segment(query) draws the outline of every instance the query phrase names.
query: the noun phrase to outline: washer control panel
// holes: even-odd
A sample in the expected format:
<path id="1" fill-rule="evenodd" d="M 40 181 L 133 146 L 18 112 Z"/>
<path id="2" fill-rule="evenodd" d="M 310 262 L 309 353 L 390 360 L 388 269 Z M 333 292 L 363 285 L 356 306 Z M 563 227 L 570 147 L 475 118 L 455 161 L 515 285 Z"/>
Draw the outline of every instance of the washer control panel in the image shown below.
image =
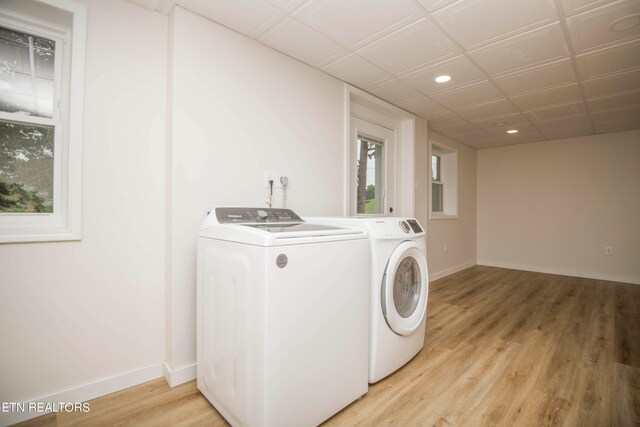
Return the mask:
<path id="1" fill-rule="evenodd" d="M 225 207 L 215 208 L 215 214 L 217 219 L 220 224 L 230 223 L 247 224 L 274 223 L 302 223 L 304 222 L 296 213 L 289 209 L 269 208 L 247 208 Z"/>

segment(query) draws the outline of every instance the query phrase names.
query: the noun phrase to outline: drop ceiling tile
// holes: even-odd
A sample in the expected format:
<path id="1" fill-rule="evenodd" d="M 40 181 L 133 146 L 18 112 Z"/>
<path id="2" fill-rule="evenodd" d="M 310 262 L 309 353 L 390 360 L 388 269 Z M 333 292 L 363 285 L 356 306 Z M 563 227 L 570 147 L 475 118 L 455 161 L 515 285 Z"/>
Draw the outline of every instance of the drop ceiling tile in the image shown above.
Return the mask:
<path id="1" fill-rule="evenodd" d="M 180 0 L 179 3 L 182 7 L 199 14 L 236 31 L 251 37 L 257 38 L 277 22 L 286 16 L 283 12 L 271 5 L 261 0 L 236 0 L 232 2 L 225 0 Z"/>
<path id="2" fill-rule="evenodd" d="M 329 39 L 307 26 L 300 23 L 292 18 L 286 18 L 266 32 L 259 40 L 259 41 L 308 64 L 313 66 L 317 66 L 342 56 L 347 55 L 347 51 Z"/>
<path id="3" fill-rule="evenodd" d="M 389 80 L 391 76 L 354 54 L 345 57 L 323 67 L 322 70 L 342 80 L 360 88 L 379 83 L 385 80 Z"/>
<path id="4" fill-rule="evenodd" d="M 547 139 L 544 135 L 539 132 L 533 132 L 531 133 L 521 133 L 510 135 L 505 136 L 507 137 L 499 138 L 502 142 L 508 145 L 528 143 L 543 141 Z"/>
<path id="5" fill-rule="evenodd" d="M 405 104 L 400 105 L 400 107 L 418 116 L 428 119 L 441 113 L 446 111 L 446 109 L 440 105 L 428 98 L 424 98 L 413 102 Z"/>
<path id="6" fill-rule="evenodd" d="M 509 74 L 492 79 L 499 87 L 509 95 L 515 95 L 543 89 L 564 84 L 577 82 L 573 67 L 569 58 L 552 63 Z"/>
<path id="7" fill-rule="evenodd" d="M 476 105 L 469 107 L 455 110 L 456 113 L 466 120 L 473 122 L 487 120 L 493 118 L 517 113 L 517 111 L 510 102 L 503 98 L 498 100 Z"/>
<path id="8" fill-rule="evenodd" d="M 387 0 L 312 0 L 293 13 L 295 16 L 339 43 L 350 48 L 355 49 L 424 16 L 422 9 L 411 0 L 394 0 L 392 8 Z"/>
<path id="9" fill-rule="evenodd" d="M 567 23 L 573 46 L 576 53 L 581 53 L 591 50 L 604 47 L 615 43 L 619 43 L 632 38 L 637 38 L 640 33 L 640 24 L 621 31 L 613 31 L 611 27 L 615 22 L 633 15 L 640 19 L 640 1 L 636 0 L 626 0 L 624 1 L 614 2 L 567 19 Z"/>
<path id="10" fill-rule="evenodd" d="M 450 127 L 454 127 L 462 125 L 467 124 L 467 122 L 451 112 L 447 111 L 428 119 L 428 123 L 429 127 L 436 130 L 443 129 Z"/>
<path id="11" fill-rule="evenodd" d="M 577 137 L 590 135 L 595 134 L 590 124 L 589 126 L 577 127 L 564 128 L 560 129 L 555 129 L 542 132 L 547 138 L 552 139 L 559 139 Z"/>
<path id="12" fill-rule="evenodd" d="M 448 108 L 453 109 L 458 109 L 467 107 L 473 105 L 487 102 L 502 99 L 503 95 L 490 82 L 485 80 L 485 81 L 440 93 L 431 96 L 431 98 Z"/>
<path id="13" fill-rule="evenodd" d="M 598 6 L 606 4 L 611 2 L 613 0 L 561 0 L 562 6 L 564 10 L 566 16 L 571 16 L 585 11 Z"/>
<path id="14" fill-rule="evenodd" d="M 533 66 L 562 59 L 568 57 L 568 52 L 560 25 L 556 23 L 527 33 L 516 36 L 470 52 L 470 56 L 492 77 L 524 69 Z"/>
<path id="15" fill-rule="evenodd" d="M 275 6 L 278 7 L 288 13 L 292 11 L 306 0 L 266 0 Z"/>
<path id="16" fill-rule="evenodd" d="M 636 68 L 640 68 L 640 40 L 638 40 L 580 55 L 575 56 L 579 73 L 583 79 L 588 79 L 608 74 L 621 72 Z"/>
<path id="17" fill-rule="evenodd" d="M 544 133 L 546 134 L 549 132 L 561 130 L 571 128 L 591 128 L 591 123 L 588 115 L 579 115 L 581 116 L 567 117 L 553 120 L 541 121 L 536 123 L 537 127 Z"/>
<path id="18" fill-rule="evenodd" d="M 424 95 L 407 85 L 395 79 L 393 80 L 367 87 L 366 90 L 371 93 L 395 105 L 406 104 L 423 98 Z"/>
<path id="19" fill-rule="evenodd" d="M 500 142 L 495 138 L 490 136 L 483 132 L 478 132 L 457 136 L 459 137 L 453 138 L 460 142 L 465 144 L 471 147 L 478 148 L 483 148 L 489 146 L 497 146 Z"/>
<path id="20" fill-rule="evenodd" d="M 592 113 L 602 112 L 612 110 L 622 109 L 632 107 L 640 106 L 640 91 L 605 97 L 588 100 L 589 108 Z M 640 127 L 640 117 L 639 115 L 638 120 Z"/>
<path id="21" fill-rule="evenodd" d="M 432 12 L 433 12 L 447 5 L 452 3 L 458 0 L 418 0 L 418 1 L 427 11 Z"/>
<path id="22" fill-rule="evenodd" d="M 524 140 L 523 136 L 532 135 L 541 136 L 541 135 L 537 128 L 533 125 L 527 122 L 528 123 L 512 124 L 505 126 L 495 127 L 491 130 L 487 130 L 486 132 L 493 137 L 501 139 L 508 139 L 510 140 L 519 138 Z M 515 129 L 519 132 L 513 135 L 506 132 L 511 129 Z"/>
<path id="23" fill-rule="evenodd" d="M 583 86 L 586 98 L 594 98 L 633 91 L 636 90 L 640 90 L 640 69 L 632 71 L 604 77 L 593 79 L 583 81 Z"/>
<path id="24" fill-rule="evenodd" d="M 457 57 L 422 69 L 400 77 L 400 79 L 422 92 L 428 95 L 485 80 L 484 76 L 478 68 L 463 55 Z M 444 74 L 450 75 L 453 78 L 448 82 L 440 84 L 434 81 L 435 77 L 439 76 Z"/>
<path id="25" fill-rule="evenodd" d="M 432 16 L 439 22 L 441 26 L 467 50 L 472 50 L 489 43 L 544 25 L 557 21 L 558 17 L 552 0 L 519 0 L 515 1 L 495 0 L 466 0 L 456 2 L 433 13 Z"/>
<path id="26" fill-rule="evenodd" d="M 523 114 L 513 114 L 512 115 L 496 117 L 486 120 L 475 122 L 475 125 L 487 132 L 497 133 L 501 135 L 508 129 L 513 128 L 517 128 L 520 126 L 529 126 L 530 122 Z M 501 124 L 501 122 L 506 122 L 508 123 Z M 497 126 L 496 123 L 500 123 Z"/>
<path id="27" fill-rule="evenodd" d="M 587 115 L 578 116 L 541 122 L 537 122 L 537 126 L 544 135 L 552 139 L 565 138 L 589 135 L 594 133 L 591 122 Z"/>
<path id="28" fill-rule="evenodd" d="M 511 97 L 511 100 L 523 111 L 528 111 L 543 108 L 550 106 L 566 104 L 581 101 L 582 97 L 577 83 L 567 85 L 559 86 L 552 88 L 529 93 L 522 95 Z"/>
<path id="29" fill-rule="evenodd" d="M 471 124 L 467 123 L 463 123 L 458 125 L 441 129 L 440 132 L 455 139 L 462 136 L 466 135 L 477 134 L 484 134 L 481 130 Z"/>
<path id="30" fill-rule="evenodd" d="M 497 139 L 493 138 L 495 139 L 490 139 L 486 141 L 475 144 L 474 147 L 478 149 L 489 149 L 503 146 L 505 145 L 501 140 Z"/>
<path id="31" fill-rule="evenodd" d="M 586 109 L 583 103 L 575 103 L 531 111 L 526 113 L 526 116 L 535 123 L 539 121 L 551 120 L 575 116 L 584 115 L 586 114 Z"/>
<path id="32" fill-rule="evenodd" d="M 357 53 L 392 74 L 400 74 L 417 68 L 426 66 L 460 54 L 456 46 L 445 37 L 439 28 L 425 18 L 423 18 L 358 50 Z"/>
<path id="33" fill-rule="evenodd" d="M 640 107 L 635 107 L 622 110 L 617 110 L 595 113 L 591 114 L 597 132 L 613 132 L 640 128 Z"/>

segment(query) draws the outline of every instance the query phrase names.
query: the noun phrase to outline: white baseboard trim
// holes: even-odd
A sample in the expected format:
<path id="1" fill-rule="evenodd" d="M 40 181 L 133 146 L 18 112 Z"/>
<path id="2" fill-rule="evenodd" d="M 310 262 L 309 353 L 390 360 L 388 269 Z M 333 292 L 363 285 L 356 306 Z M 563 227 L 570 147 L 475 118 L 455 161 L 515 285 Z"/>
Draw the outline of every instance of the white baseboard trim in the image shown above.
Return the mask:
<path id="1" fill-rule="evenodd" d="M 429 275 L 429 280 L 432 281 L 445 277 L 463 270 L 472 267 L 476 265 L 476 260 L 472 260 L 446 269 Z"/>
<path id="2" fill-rule="evenodd" d="M 162 377 L 163 375 L 163 363 L 159 362 L 152 365 L 98 380 L 94 382 L 75 387 L 59 392 L 28 400 L 23 403 L 34 402 L 84 402 Z M 0 413 L 0 425 L 4 426 L 13 424 L 44 415 L 52 411 L 42 412 L 30 412 L 27 410 L 24 412 L 14 412 Z"/>
<path id="3" fill-rule="evenodd" d="M 164 376 L 166 380 L 170 387 L 174 387 L 192 380 L 196 378 L 196 363 L 191 364 L 174 370 L 164 361 Z"/>
<path id="4" fill-rule="evenodd" d="M 574 270 L 525 264 L 496 261 L 482 260 L 477 260 L 478 265 L 512 269 L 536 272 L 584 278 L 634 284 L 640 284 L 640 277 L 627 276 L 621 275 L 614 275 L 603 273 Z"/>

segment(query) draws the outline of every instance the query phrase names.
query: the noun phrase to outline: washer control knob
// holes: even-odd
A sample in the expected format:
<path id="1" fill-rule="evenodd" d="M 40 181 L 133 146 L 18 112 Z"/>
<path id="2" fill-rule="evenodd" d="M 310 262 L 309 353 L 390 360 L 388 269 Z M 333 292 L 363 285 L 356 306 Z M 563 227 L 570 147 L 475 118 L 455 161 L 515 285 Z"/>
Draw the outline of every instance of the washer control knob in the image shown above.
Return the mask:
<path id="1" fill-rule="evenodd" d="M 268 214 L 266 211 L 262 210 L 258 210 L 257 212 L 258 220 L 263 221 L 267 219 L 268 215 Z"/>
<path id="2" fill-rule="evenodd" d="M 408 233 L 410 232 L 410 227 L 407 221 L 400 221 L 400 226 L 403 232 Z"/>

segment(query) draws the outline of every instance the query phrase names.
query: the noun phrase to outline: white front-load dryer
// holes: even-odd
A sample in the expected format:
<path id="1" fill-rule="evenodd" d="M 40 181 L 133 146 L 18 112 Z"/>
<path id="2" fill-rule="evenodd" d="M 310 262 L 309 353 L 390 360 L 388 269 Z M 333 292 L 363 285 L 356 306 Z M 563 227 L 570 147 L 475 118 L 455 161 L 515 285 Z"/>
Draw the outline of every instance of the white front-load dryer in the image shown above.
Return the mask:
<path id="1" fill-rule="evenodd" d="M 415 219 L 379 218 L 364 221 L 370 234 L 371 266 L 371 286 L 369 382 L 374 383 L 394 372 L 411 360 L 424 346 L 428 291 L 428 269 L 426 259 L 425 233 Z"/>
<path id="2" fill-rule="evenodd" d="M 426 256 L 425 232 L 416 219 L 409 218 L 373 217 L 344 217 L 340 218 L 314 218 L 314 220 L 336 225 L 347 225 L 359 227 L 367 231 L 369 236 L 371 264 L 370 287 L 369 362 L 369 382 L 374 383 L 386 377 L 406 364 L 423 348 L 424 343 L 428 293 L 428 270 Z"/>

